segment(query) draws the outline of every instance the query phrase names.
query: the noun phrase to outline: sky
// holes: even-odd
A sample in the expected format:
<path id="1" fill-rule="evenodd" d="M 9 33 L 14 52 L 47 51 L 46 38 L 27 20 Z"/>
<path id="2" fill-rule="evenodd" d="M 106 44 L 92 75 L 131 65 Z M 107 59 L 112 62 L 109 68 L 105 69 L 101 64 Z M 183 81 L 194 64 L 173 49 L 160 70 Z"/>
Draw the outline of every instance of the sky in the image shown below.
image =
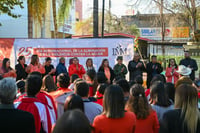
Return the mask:
<path id="1" fill-rule="evenodd" d="M 156 6 L 152 3 L 148 2 L 147 3 L 145 2 L 150 0 L 141 0 L 141 2 L 140 4 L 136 4 L 136 6 L 134 7 L 129 7 L 126 5 L 131 4 L 135 2 L 129 2 L 132 0 L 111 0 L 111 13 L 117 15 L 119 17 L 123 16 L 121 15 L 126 15 L 128 9 L 130 14 L 131 13 L 135 12 L 134 13 L 136 14 L 138 10 L 141 13 L 154 13 L 156 12 L 156 8 L 148 8 L 150 5 L 151 7 Z M 88 18 L 92 13 L 93 4 L 93 0 L 82 0 L 83 4 L 83 18 Z M 99 2 L 99 12 L 103 11 L 102 10 L 102 0 L 98 0 Z M 105 8 L 108 9 L 109 5 L 109 0 L 105 0 Z M 133 0 L 131 1 L 135 1 L 137 0 Z"/>

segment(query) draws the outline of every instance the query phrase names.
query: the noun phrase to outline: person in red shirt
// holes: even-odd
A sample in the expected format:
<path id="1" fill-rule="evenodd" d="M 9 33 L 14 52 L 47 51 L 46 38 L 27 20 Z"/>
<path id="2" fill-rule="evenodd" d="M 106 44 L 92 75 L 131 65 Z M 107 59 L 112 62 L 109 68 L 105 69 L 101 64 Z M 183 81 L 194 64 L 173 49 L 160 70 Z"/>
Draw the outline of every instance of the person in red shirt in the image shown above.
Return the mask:
<path id="1" fill-rule="evenodd" d="M 73 64 L 70 65 L 68 69 L 69 75 L 71 78 L 71 75 L 76 74 L 80 77 L 78 78 L 82 78 L 83 76 L 86 72 L 83 66 L 79 64 L 79 61 L 77 57 L 74 57 L 73 60 Z"/>
<path id="2" fill-rule="evenodd" d="M 49 133 L 51 132 L 51 128 L 52 124 L 51 121 L 51 117 L 48 110 L 47 106 L 41 102 L 38 98 L 36 98 L 37 93 L 40 91 L 42 84 L 42 78 L 37 75 L 29 75 L 26 81 L 26 85 L 27 96 L 22 98 L 22 100 L 18 102 L 15 103 L 15 107 L 18 109 L 29 112 L 34 116 L 35 123 L 36 133 L 40 133 L 42 131 L 47 132 L 45 133 Z"/>
<path id="3" fill-rule="evenodd" d="M 169 62 L 170 62 L 169 65 L 166 70 L 166 74 L 165 74 L 167 78 L 167 82 L 171 82 L 171 83 L 175 84 L 176 82 L 179 78 L 179 73 L 175 72 L 178 71 L 178 67 L 176 63 L 174 58 L 172 59 L 170 59 Z"/>
<path id="4" fill-rule="evenodd" d="M 94 97 L 98 100 L 94 103 L 97 103 L 101 105 L 102 107 L 103 105 L 103 97 L 105 90 L 108 86 L 108 84 L 102 83 L 103 84 L 99 84 L 97 88 L 97 90 L 95 96 Z"/>
<path id="5" fill-rule="evenodd" d="M 87 70 L 85 77 L 86 81 L 89 86 L 89 96 L 92 97 L 95 95 L 97 88 L 98 85 L 96 77 L 96 71 L 93 69 L 89 70 Z"/>
<path id="6" fill-rule="evenodd" d="M 156 74 L 158 75 L 155 75 L 152 79 L 150 83 L 150 87 L 152 86 L 154 82 L 156 82 L 160 81 L 164 83 L 166 83 L 166 79 L 164 75 L 160 74 Z M 145 91 L 145 94 L 148 100 L 150 100 L 150 88 L 147 88 Z"/>
<path id="7" fill-rule="evenodd" d="M 107 88 L 106 89 L 103 100 L 104 110 L 104 112 L 100 115 L 95 117 L 93 124 L 94 129 L 94 133 L 117 133 L 134 133 L 136 124 L 136 118 L 134 113 L 133 112 L 129 112 L 124 110 L 125 105 L 124 102 L 124 95 L 122 90 L 119 86 L 115 85 L 112 85 Z"/>
<path id="8" fill-rule="evenodd" d="M 200 79 L 198 79 L 194 81 L 194 86 L 197 90 L 198 94 L 198 99 L 199 107 L 200 109 Z"/>
<path id="9" fill-rule="evenodd" d="M 147 99 L 145 95 L 144 89 L 141 84 L 136 84 L 132 86 L 130 93 L 130 98 L 127 105 L 127 110 L 131 111 L 135 113 L 137 119 L 136 122 L 137 127 L 136 125 L 135 133 L 158 133 L 159 131 L 159 123 L 156 112 L 153 110 L 149 104 Z"/>
<path id="10" fill-rule="evenodd" d="M 50 120 L 52 120 L 52 124 L 54 124 L 56 122 L 57 116 L 57 112 L 55 103 L 52 97 L 46 92 L 42 90 L 35 96 L 42 102 L 42 103 L 47 105 L 48 106 L 48 110 L 50 114 L 52 119 Z"/>

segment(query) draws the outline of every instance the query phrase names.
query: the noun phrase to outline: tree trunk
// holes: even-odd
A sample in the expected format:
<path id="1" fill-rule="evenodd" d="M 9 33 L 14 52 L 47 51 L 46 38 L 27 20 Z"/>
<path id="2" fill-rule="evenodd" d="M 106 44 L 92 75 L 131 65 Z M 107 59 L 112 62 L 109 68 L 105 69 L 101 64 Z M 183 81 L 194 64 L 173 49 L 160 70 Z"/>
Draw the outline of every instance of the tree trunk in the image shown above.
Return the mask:
<path id="1" fill-rule="evenodd" d="M 94 38 L 98 38 L 98 33 L 99 35 L 98 30 L 98 20 L 99 22 L 98 17 L 98 0 L 94 0 L 94 4 L 93 13 L 93 36 Z"/>
<path id="2" fill-rule="evenodd" d="M 30 10 L 31 10 L 32 6 L 30 3 L 30 0 L 27 1 L 28 5 L 27 3 L 28 9 L 28 38 L 33 38 L 33 17 Z"/>
<path id="3" fill-rule="evenodd" d="M 195 31 L 197 30 L 197 21 L 196 23 L 197 18 L 196 15 L 197 17 L 197 12 L 195 0 L 191 0 L 192 9 L 191 10 L 192 14 L 191 12 L 191 22 L 192 30 L 192 34 L 195 42 L 196 40 L 197 42 L 197 39 L 195 35 Z"/>
<path id="4" fill-rule="evenodd" d="M 54 28 L 54 38 L 57 38 L 58 34 L 57 36 L 57 29 L 58 31 L 57 26 L 57 20 L 56 7 L 56 0 L 52 0 L 53 14 Z"/>
<path id="5" fill-rule="evenodd" d="M 163 3 L 163 0 L 161 0 L 160 11 L 160 15 L 161 29 L 161 38 L 162 36 L 161 40 L 164 41 L 165 39 L 165 23 L 163 11 L 163 5 L 164 7 Z"/>
<path id="6" fill-rule="evenodd" d="M 42 18 L 43 18 L 41 26 L 41 38 L 45 38 L 45 14 L 43 14 Z"/>
<path id="7" fill-rule="evenodd" d="M 110 31 L 112 23 L 111 22 L 111 0 L 109 0 L 109 22 L 108 29 L 108 33 L 112 32 Z"/>

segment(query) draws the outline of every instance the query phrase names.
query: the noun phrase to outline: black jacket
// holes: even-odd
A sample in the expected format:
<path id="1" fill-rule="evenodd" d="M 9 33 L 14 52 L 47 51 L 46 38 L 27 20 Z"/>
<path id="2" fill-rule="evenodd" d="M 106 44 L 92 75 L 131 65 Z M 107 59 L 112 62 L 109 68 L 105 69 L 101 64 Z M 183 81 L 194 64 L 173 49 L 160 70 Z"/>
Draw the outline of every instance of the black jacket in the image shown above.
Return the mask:
<path id="1" fill-rule="evenodd" d="M 115 77 L 115 75 L 113 70 L 110 66 L 109 68 L 111 76 L 110 78 L 111 84 L 112 82 Z M 100 67 L 98 71 L 99 72 L 104 72 L 104 68 L 102 67 Z"/>
<path id="2" fill-rule="evenodd" d="M 16 75 L 17 73 L 16 82 L 17 80 L 26 79 L 28 74 L 27 74 L 25 70 L 27 66 L 28 65 L 24 64 L 24 69 L 23 66 L 21 64 L 17 64 L 16 66 L 15 64 Z"/>
<path id="3" fill-rule="evenodd" d="M 54 70 L 54 66 L 50 64 L 50 66 L 46 66 L 45 64 L 45 74 L 43 76 L 47 75 L 53 68 Z M 54 76 L 56 74 L 51 74 L 51 76 Z"/>
<path id="4" fill-rule="evenodd" d="M 181 109 L 174 109 L 169 111 L 164 114 L 163 118 L 160 123 L 160 133 L 189 133 L 188 130 L 187 126 L 188 125 L 184 124 L 184 119 L 181 115 Z M 197 125 L 197 129 L 196 133 L 200 133 L 200 120 L 199 120 Z"/>
<path id="5" fill-rule="evenodd" d="M 128 65 L 128 69 L 130 73 L 129 76 L 129 80 L 131 81 L 132 80 L 133 81 L 134 80 L 136 76 L 141 75 L 139 76 L 143 76 L 143 71 L 145 71 L 145 69 L 144 64 L 140 61 L 137 62 L 133 60 L 131 61 L 130 61 Z M 138 63 L 142 63 L 142 67 L 140 67 L 136 68 L 136 67 Z"/>
<path id="6" fill-rule="evenodd" d="M 198 67 L 196 61 L 196 60 L 190 58 L 186 58 L 181 60 L 179 65 L 184 65 L 184 66 L 192 68 L 192 73 L 190 74 L 190 78 L 193 80 L 195 80 L 195 71 L 199 70 L 198 69 Z"/>
<path id="7" fill-rule="evenodd" d="M 14 107 L 15 106 L 7 108 L 9 107 L 4 107 L 8 105 L 2 105 L 4 106 L 3 108 L 1 104 L 0 107 L 0 129 L 2 133 L 35 133 L 35 127 L 34 118 L 32 114 L 28 112 L 23 111 L 16 109 L 14 109 Z"/>
<path id="8" fill-rule="evenodd" d="M 151 62 L 147 64 L 147 69 L 146 67 L 147 75 L 147 88 L 151 87 L 150 86 L 150 83 L 154 75 L 155 76 L 156 74 L 160 74 L 163 70 L 163 69 L 160 63 L 156 63 L 154 64 Z M 157 69 L 154 69 L 153 70 L 153 64 L 156 68 L 157 66 Z M 154 70 L 155 70 L 155 74 L 154 71 Z"/>

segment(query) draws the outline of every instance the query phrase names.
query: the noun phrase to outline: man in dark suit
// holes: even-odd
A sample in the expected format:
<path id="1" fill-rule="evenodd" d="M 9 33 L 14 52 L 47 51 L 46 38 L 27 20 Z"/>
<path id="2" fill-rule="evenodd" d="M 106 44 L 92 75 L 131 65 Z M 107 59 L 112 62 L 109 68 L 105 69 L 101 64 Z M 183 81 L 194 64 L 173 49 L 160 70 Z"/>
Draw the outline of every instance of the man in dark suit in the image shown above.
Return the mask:
<path id="1" fill-rule="evenodd" d="M 199 70 L 198 69 L 198 67 L 196 61 L 197 60 L 192 59 L 190 56 L 189 51 L 185 51 L 184 55 L 185 57 L 185 58 L 181 60 L 179 65 L 183 65 L 191 69 L 192 71 L 190 75 L 191 80 L 193 80 L 194 82 L 195 78 L 195 71 Z"/>
<path id="2" fill-rule="evenodd" d="M 128 65 L 129 75 L 130 73 L 129 79 L 130 81 L 134 81 L 137 76 L 139 76 L 143 77 L 143 71 L 145 71 L 145 69 L 144 65 L 142 61 L 140 61 L 140 57 L 139 53 L 134 53 L 134 56 L 133 60 L 130 61 Z"/>
<path id="3" fill-rule="evenodd" d="M 163 69 L 160 63 L 157 62 L 157 56 L 156 55 L 152 55 L 151 59 L 153 60 L 147 64 L 147 69 L 146 67 L 147 75 L 147 88 L 151 87 L 150 86 L 150 83 L 152 79 L 155 75 L 160 74 L 163 70 Z"/>
<path id="4" fill-rule="evenodd" d="M 13 102 L 16 96 L 17 88 L 16 84 L 15 86 L 15 81 L 11 78 L 5 78 L 0 81 L 0 102 L 1 100 L 0 107 L 0 132 L 13 133 L 35 133 L 35 130 L 34 119 L 33 115 L 28 112 L 25 112 L 14 108 Z"/>

